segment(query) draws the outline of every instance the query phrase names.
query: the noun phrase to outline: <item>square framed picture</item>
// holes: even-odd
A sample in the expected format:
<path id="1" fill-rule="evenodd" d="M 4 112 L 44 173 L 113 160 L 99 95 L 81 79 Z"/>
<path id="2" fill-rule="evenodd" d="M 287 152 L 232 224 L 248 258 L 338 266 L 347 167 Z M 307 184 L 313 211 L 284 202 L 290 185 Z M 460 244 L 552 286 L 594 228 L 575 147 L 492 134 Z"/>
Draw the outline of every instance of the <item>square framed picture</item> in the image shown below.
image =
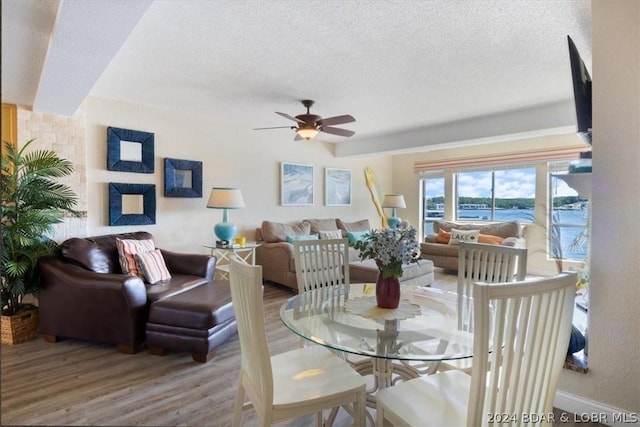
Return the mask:
<path id="1" fill-rule="evenodd" d="M 346 169 L 325 168 L 325 202 L 326 206 L 351 206 L 351 171 Z"/>
<path id="2" fill-rule="evenodd" d="M 165 197 L 202 198 L 202 179 L 203 167 L 201 161 L 193 161 L 178 159 L 164 158 L 165 174 L 165 184 L 164 193 Z"/>
<path id="3" fill-rule="evenodd" d="M 313 205 L 314 199 L 314 167 L 311 165 L 283 162 L 281 164 L 281 204 L 284 206 L 292 206 Z"/>

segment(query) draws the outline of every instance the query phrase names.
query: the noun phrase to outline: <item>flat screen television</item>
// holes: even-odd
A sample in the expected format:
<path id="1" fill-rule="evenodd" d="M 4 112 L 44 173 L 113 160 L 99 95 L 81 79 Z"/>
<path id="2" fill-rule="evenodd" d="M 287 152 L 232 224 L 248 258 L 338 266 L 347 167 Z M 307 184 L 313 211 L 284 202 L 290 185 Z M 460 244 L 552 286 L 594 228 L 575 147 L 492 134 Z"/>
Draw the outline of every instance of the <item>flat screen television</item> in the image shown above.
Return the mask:
<path id="1" fill-rule="evenodd" d="M 571 68 L 574 97 L 576 112 L 578 133 L 587 143 L 592 144 L 592 81 L 588 71 L 583 61 L 580 56 L 576 47 L 570 36 L 567 35 Z"/>

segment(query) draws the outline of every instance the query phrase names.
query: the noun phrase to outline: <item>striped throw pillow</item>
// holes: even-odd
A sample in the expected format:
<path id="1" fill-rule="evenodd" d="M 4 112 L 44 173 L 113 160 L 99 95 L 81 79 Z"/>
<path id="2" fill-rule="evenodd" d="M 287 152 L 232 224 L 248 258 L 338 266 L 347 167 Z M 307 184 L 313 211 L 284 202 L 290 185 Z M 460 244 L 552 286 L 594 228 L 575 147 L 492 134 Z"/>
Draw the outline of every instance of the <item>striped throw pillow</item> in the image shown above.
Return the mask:
<path id="1" fill-rule="evenodd" d="M 139 253 L 154 251 L 155 247 L 154 243 L 152 239 L 143 240 L 121 239 L 116 238 L 116 245 L 118 250 L 120 266 L 124 274 L 144 278 L 136 260 L 135 255 Z"/>
<path id="2" fill-rule="evenodd" d="M 167 268 L 162 255 L 160 249 L 156 249 L 152 251 L 136 254 L 135 257 L 144 276 L 147 282 L 151 284 L 154 284 L 161 281 L 165 281 L 171 279 L 171 276 Z"/>

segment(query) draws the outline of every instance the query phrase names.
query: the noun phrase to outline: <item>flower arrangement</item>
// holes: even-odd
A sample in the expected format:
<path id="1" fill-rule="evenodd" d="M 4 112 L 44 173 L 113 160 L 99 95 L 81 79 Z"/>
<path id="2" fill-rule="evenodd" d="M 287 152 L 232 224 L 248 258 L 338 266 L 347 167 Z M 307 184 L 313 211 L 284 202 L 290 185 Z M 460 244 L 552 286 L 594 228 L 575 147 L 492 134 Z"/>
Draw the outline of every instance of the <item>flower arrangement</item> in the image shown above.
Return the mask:
<path id="1" fill-rule="evenodd" d="M 374 259 L 383 278 L 388 278 L 390 277 L 399 278 L 403 275 L 402 265 L 407 265 L 418 261 L 419 249 L 419 245 L 416 239 L 417 231 L 412 227 L 402 229 L 398 228 L 390 228 L 378 230 L 374 229 L 365 234 L 364 238 L 355 243 L 354 248 L 360 250 L 359 259 Z"/>

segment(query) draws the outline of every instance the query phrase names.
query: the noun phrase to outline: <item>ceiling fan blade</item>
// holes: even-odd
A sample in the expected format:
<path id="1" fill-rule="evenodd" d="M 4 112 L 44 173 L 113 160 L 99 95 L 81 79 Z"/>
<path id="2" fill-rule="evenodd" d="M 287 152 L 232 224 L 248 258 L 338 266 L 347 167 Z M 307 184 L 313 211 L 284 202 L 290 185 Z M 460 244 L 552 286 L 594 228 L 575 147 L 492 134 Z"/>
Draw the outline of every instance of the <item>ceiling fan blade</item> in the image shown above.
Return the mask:
<path id="1" fill-rule="evenodd" d="M 320 128 L 320 131 L 325 133 L 337 135 L 347 137 L 349 137 L 355 134 L 355 132 L 350 130 L 332 127 L 326 127 L 324 126 Z"/>
<path id="2" fill-rule="evenodd" d="M 291 129 L 295 129 L 297 127 L 293 126 L 278 126 L 276 127 L 267 127 L 255 128 L 252 130 L 259 130 L 276 129 L 287 128 Z"/>
<path id="3" fill-rule="evenodd" d="M 355 122 L 355 118 L 353 116 L 349 115 L 340 115 L 342 116 L 337 116 L 333 117 L 325 118 L 318 121 L 318 124 L 322 126 L 328 126 L 348 123 Z"/>
<path id="4" fill-rule="evenodd" d="M 297 118 L 292 116 L 285 113 L 280 112 L 276 112 L 276 114 L 280 115 L 286 118 L 299 123 L 305 123 L 305 122 Z"/>

